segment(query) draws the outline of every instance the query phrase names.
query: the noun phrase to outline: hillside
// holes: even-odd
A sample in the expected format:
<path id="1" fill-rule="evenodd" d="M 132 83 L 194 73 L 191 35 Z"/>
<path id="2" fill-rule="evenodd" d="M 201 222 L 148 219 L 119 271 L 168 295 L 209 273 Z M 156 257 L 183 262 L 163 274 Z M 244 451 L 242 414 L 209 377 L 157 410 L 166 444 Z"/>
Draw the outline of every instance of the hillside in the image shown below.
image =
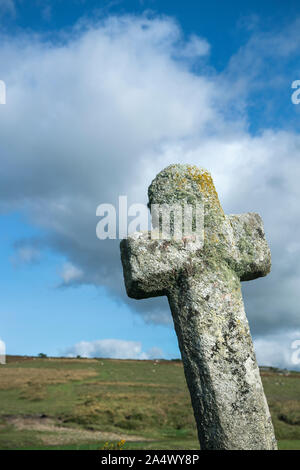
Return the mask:
<path id="1" fill-rule="evenodd" d="M 0 449 L 101 449 L 107 441 L 112 443 L 125 439 L 125 449 L 167 449 L 171 450 L 199 448 L 193 414 L 183 372 L 182 361 L 147 361 L 102 359 L 36 358 L 17 356 L 8 356 L 6 365 L 0 365 Z M 276 435 L 281 449 L 300 449 L 300 373 L 275 370 L 270 368 L 262 368 L 261 373 L 265 391 L 272 415 Z"/>

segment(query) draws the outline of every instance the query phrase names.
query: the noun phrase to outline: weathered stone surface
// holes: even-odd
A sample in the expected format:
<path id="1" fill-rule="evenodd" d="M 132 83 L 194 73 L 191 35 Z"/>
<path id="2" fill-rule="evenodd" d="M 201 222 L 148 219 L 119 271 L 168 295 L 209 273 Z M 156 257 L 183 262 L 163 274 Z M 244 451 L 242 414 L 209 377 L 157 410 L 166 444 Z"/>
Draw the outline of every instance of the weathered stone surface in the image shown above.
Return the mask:
<path id="1" fill-rule="evenodd" d="M 270 252 L 265 237 L 261 217 L 255 213 L 226 216 L 221 207 L 211 176 L 206 170 L 187 165 L 171 165 L 157 175 L 149 188 L 149 204 L 173 204 L 183 201 L 193 204 L 200 200 L 204 205 L 204 246 L 198 246 L 192 239 L 170 240 L 152 240 L 149 232 L 134 233 L 120 243 L 126 289 L 129 296 L 138 299 L 164 295 L 168 297 L 184 365 L 184 369 L 196 420 L 201 449 L 277 449 L 272 424 L 260 377 L 248 324 L 244 309 L 240 285 L 240 281 L 250 280 L 268 274 L 271 264 Z"/>

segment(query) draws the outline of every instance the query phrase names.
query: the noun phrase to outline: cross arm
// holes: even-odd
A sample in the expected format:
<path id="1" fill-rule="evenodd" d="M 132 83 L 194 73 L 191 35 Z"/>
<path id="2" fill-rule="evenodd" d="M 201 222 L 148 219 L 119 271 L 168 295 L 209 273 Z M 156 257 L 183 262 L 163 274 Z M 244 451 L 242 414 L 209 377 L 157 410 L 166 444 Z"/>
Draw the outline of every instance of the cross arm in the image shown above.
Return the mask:
<path id="1" fill-rule="evenodd" d="M 175 280 L 177 273 L 188 261 L 190 251 L 187 249 L 183 240 L 151 239 L 151 232 L 135 232 L 126 239 L 122 240 L 120 244 L 121 256 L 126 290 L 129 297 L 139 299 L 161 296 L 167 294 L 168 289 Z"/>
<path id="2" fill-rule="evenodd" d="M 239 276 L 241 281 L 245 281 L 255 279 L 259 277 L 265 276 L 270 272 L 271 266 L 271 256 L 269 247 L 265 235 L 262 219 L 257 213 L 244 213 L 246 214 L 232 215 L 227 216 L 233 231 L 235 250 L 233 259 L 234 261 L 234 268 Z"/>

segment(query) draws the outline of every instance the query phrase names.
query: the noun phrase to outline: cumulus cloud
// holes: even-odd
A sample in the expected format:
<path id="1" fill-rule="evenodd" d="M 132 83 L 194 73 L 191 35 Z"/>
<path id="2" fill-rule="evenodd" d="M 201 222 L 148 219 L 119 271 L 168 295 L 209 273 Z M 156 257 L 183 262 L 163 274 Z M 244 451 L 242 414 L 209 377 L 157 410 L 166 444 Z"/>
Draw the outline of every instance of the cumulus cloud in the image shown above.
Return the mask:
<path id="1" fill-rule="evenodd" d="M 5 347 L 5 343 L 0 337 L 0 353 L 1 355 L 5 354 L 5 350 L 6 346 Z"/>
<path id="2" fill-rule="evenodd" d="M 6 359 L 6 347 L 5 342 L 1 340 L 1 337 L 0 339 L 0 364 L 5 364 L 6 360 L 5 357 Z"/>
<path id="3" fill-rule="evenodd" d="M 50 21 L 52 17 L 52 9 L 51 5 L 47 4 L 49 5 L 44 5 L 41 12 L 42 16 L 45 21 Z"/>
<path id="4" fill-rule="evenodd" d="M 260 365 L 285 368 L 291 370 L 300 370 L 300 330 L 296 331 L 290 332 L 283 332 L 258 338 L 254 342 L 257 360 Z"/>
<path id="5" fill-rule="evenodd" d="M 82 341 L 67 349 L 63 354 L 69 357 L 75 357 L 78 355 L 89 358 L 94 357 L 122 359 L 149 359 L 162 358 L 164 355 L 163 351 L 159 348 L 155 347 L 146 352 L 142 352 L 142 344 L 139 342 L 114 339 L 104 339 L 88 342 Z"/>
<path id="6" fill-rule="evenodd" d="M 108 18 L 97 24 L 86 23 L 54 43 L 48 42 L 37 36 L 3 37 L 0 44 L 0 74 L 6 81 L 10 102 L 1 110 L 0 121 L 1 151 L 4 157 L 0 175 L 0 210 L 21 210 L 46 233 L 43 244 L 63 254 L 69 262 L 61 271 L 64 284 L 87 283 L 105 286 L 113 296 L 127 303 L 149 322 L 170 323 L 169 308 L 166 299 L 148 299 L 141 302 L 128 299 L 125 292 L 119 253 L 119 241 L 109 240 L 101 241 L 96 238 L 96 207 L 101 203 L 117 204 L 118 196 L 126 193 L 129 202 L 146 202 L 147 187 L 158 171 L 171 163 L 189 163 L 207 167 L 212 173 L 226 213 L 256 211 L 262 214 L 273 257 L 273 271 L 266 279 L 245 283 L 244 294 L 252 331 L 257 335 L 276 330 L 300 327 L 299 306 L 300 253 L 297 237 L 299 231 L 300 165 L 299 161 L 300 135 L 290 128 L 281 130 L 262 128 L 254 135 L 249 131 L 247 114 L 250 91 L 258 88 L 264 68 L 264 58 L 272 43 L 269 36 L 256 35 L 231 60 L 225 71 L 218 73 L 203 65 L 195 74 L 191 66 L 200 54 L 205 59 L 209 48 L 205 40 L 194 36 L 185 44 L 180 29 L 172 19 L 124 16 Z M 300 41 L 295 22 L 277 38 L 278 51 L 272 46 L 278 69 L 272 65 L 274 73 L 290 60 L 295 50 L 294 46 L 288 47 L 292 29 L 296 44 Z M 185 60 L 178 59 L 184 50 Z M 275 85 L 280 89 L 281 79 Z"/>

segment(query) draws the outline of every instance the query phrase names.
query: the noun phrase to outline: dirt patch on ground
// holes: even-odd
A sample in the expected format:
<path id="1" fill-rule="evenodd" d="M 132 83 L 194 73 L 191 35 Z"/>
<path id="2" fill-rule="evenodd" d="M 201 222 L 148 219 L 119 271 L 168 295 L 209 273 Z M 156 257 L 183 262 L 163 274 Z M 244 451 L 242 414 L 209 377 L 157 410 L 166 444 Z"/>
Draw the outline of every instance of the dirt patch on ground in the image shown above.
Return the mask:
<path id="1" fill-rule="evenodd" d="M 103 441 L 119 441 L 123 439 L 126 441 L 149 441 L 149 439 L 143 438 L 145 437 L 105 432 L 67 427 L 62 425 L 58 422 L 51 418 L 45 417 L 29 416 L 17 417 L 15 416 L 5 417 L 6 424 L 13 425 L 18 431 L 27 430 L 40 432 L 39 439 L 46 445 L 60 445 L 85 442 L 96 441 L 100 442 Z"/>
<path id="2" fill-rule="evenodd" d="M 91 377 L 96 376 L 97 372 L 91 369 L 72 369 L 67 370 L 61 369 L 25 368 L 15 367 L 13 368 L 0 368 L 0 390 L 4 390 L 22 387 L 34 386 L 36 385 L 40 386 L 67 382 L 73 380 L 80 380 Z"/>

